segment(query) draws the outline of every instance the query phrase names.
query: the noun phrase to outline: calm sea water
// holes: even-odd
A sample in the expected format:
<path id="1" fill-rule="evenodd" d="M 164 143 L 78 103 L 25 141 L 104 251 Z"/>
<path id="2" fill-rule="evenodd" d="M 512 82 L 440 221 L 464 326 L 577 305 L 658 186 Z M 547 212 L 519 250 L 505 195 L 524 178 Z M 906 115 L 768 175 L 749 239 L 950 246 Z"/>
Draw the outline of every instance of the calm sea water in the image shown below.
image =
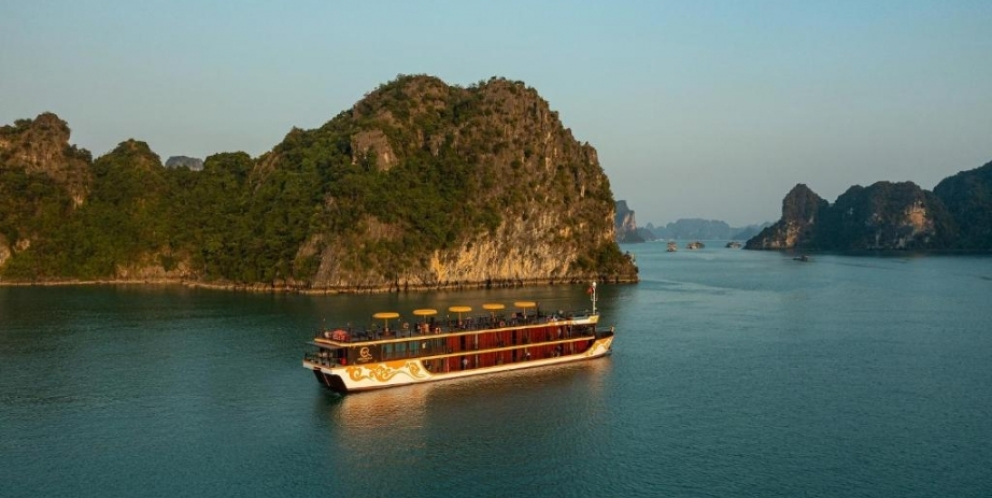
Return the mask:
<path id="1" fill-rule="evenodd" d="M 637 257 L 643 281 L 637 285 L 601 285 L 603 322 L 618 328 L 612 357 L 576 365 L 338 397 L 322 389 L 300 363 L 306 342 L 322 324 L 369 323 L 371 312 L 429 307 L 534 299 L 545 309 L 587 308 L 584 286 L 431 294 L 360 296 L 307 296 L 252 294 L 165 287 L 0 288 L 0 497 L 114 496 L 833 496 L 992 496 L 992 257 L 816 257 L 806 264 L 781 254 L 724 249 L 714 243 L 702 251 L 665 252 L 663 243 L 625 246 Z"/>

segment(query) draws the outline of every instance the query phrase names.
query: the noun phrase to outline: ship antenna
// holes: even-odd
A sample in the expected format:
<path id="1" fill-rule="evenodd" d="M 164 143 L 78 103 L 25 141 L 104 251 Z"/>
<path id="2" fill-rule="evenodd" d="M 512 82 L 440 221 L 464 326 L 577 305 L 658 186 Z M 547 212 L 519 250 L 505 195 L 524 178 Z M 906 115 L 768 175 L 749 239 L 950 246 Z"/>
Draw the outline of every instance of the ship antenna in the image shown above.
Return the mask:
<path id="1" fill-rule="evenodd" d="M 596 304 L 597 300 L 597 296 L 596 292 L 597 288 L 597 282 L 593 281 L 591 285 L 590 289 L 592 308 L 592 314 L 595 315 L 597 314 Z"/>

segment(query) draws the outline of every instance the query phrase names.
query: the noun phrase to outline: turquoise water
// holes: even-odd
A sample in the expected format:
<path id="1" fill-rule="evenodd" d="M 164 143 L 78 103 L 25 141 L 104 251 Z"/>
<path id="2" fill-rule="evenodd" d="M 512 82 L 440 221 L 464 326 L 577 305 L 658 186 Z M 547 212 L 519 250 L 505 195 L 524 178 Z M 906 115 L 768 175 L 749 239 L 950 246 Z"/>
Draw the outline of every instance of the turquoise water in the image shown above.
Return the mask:
<path id="1" fill-rule="evenodd" d="M 666 254 L 662 243 L 624 246 L 637 256 L 643 282 L 637 285 L 600 285 L 603 322 L 618 328 L 612 357 L 551 370 L 537 370 L 338 397 L 321 388 L 300 363 L 306 342 L 321 324 L 368 323 L 371 312 L 420 308 L 527 299 L 540 301 L 543 309 L 586 308 L 585 286 L 430 294 L 359 296 L 304 296 L 252 294 L 167 287 L 0 288 L 0 496 L 598 496 L 992 496 L 992 257 L 865 257 L 817 256 L 803 264 L 781 254 L 712 248 Z"/>

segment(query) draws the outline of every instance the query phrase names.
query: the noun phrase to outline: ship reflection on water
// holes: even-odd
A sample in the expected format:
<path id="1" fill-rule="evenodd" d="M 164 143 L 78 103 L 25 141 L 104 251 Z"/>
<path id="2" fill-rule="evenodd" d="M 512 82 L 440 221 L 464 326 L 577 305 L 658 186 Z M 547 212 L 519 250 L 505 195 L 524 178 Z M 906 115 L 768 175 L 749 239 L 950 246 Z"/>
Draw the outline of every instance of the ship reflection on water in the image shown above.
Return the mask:
<path id="1" fill-rule="evenodd" d="M 382 429 L 413 428 L 422 427 L 429 393 L 437 384 L 422 384 L 397 388 L 377 390 L 344 396 L 326 392 L 326 396 L 337 398 L 329 408 L 329 422 L 346 432 L 378 431 Z"/>
<path id="2" fill-rule="evenodd" d="M 382 468 L 389 468 L 394 479 L 419 481 L 427 476 L 443 480 L 462 465 L 477 466 L 466 462 L 453 465 L 454 460 L 467 459 L 496 470 L 513 462 L 491 462 L 492 450 L 509 445 L 519 446 L 519 441 L 542 442 L 543 448 L 554 453 L 567 446 L 595 440 L 591 445 L 602 445 L 602 427 L 611 410 L 608 403 L 612 365 L 611 357 L 476 377 L 376 390 L 342 396 L 323 389 L 319 408 L 330 456 L 336 468 L 349 469 L 346 476 L 341 476 L 346 489 L 378 489 L 382 484 Z M 543 460 L 554 458 L 551 454 L 538 457 Z"/>
<path id="3" fill-rule="evenodd" d="M 509 404 L 532 398 L 555 398 L 568 395 L 574 389 L 582 390 L 582 398 L 599 398 L 612 366 L 609 357 L 592 360 L 502 373 L 493 375 L 450 380 L 363 392 L 343 396 L 323 390 L 321 409 L 325 410 L 326 420 L 336 437 L 353 438 L 374 437 L 385 432 L 421 429 L 428 425 L 431 413 L 444 414 L 465 405 L 485 406 L 490 403 Z"/>

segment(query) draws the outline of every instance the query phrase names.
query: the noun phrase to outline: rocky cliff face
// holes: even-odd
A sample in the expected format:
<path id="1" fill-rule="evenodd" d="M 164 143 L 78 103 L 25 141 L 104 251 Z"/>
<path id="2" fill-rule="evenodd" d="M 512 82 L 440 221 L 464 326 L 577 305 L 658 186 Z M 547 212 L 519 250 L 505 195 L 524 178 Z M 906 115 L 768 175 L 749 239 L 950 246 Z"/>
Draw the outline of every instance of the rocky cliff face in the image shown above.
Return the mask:
<path id="1" fill-rule="evenodd" d="M 992 250 L 992 161 L 974 170 L 964 171 L 943 180 L 934 188 L 934 194 L 941 200 L 956 223 L 958 230 L 958 238 L 952 246 L 959 249 L 987 251 Z"/>
<path id="2" fill-rule="evenodd" d="M 954 234 L 954 223 L 939 199 L 911 182 L 896 183 L 878 182 L 868 187 L 854 186 L 840 196 L 832 206 L 803 185 L 797 185 L 784 200 L 782 219 L 747 242 L 747 249 L 787 249 L 855 251 L 872 250 L 924 250 L 946 248 Z"/>
<path id="3" fill-rule="evenodd" d="M 89 168 L 90 154 L 68 143 L 70 131 L 66 123 L 53 114 L 44 112 L 35 119 L 18 120 L 14 125 L 0 126 L 0 269 L 13 255 L 27 250 L 46 237 L 51 228 L 63 223 L 86 199 L 92 179 Z"/>
<path id="4" fill-rule="evenodd" d="M 499 287 L 525 285 L 585 282 L 589 280 L 604 280 L 622 282 L 636 281 L 636 273 L 622 275 L 585 270 L 577 271 L 572 267 L 576 258 L 575 250 L 567 246 L 546 245 L 548 231 L 554 231 L 557 224 L 555 215 L 544 215 L 542 219 L 522 220 L 512 219 L 503 224 L 489 237 L 446 250 L 435 249 L 418 265 L 388 277 L 378 268 L 357 268 L 346 263 L 362 256 L 351 253 L 346 245 L 324 244 L 311 240 L 310 244 L 324 245 L 319 254 L 319 268 L 308 288 L 318 290 L 390 291 L 471 287 Z M 312 249 L 305 246 L 301 251 L 304 256 Z"/>
<path id="5" fill-rule="evenodd" d="M 868 187 L 854 186 L 838 198 L 818 229 L 818 246 L 845 251 L 874 250 L 936 249 L 946 247 L 954 230 L 953 222 L 948 215 L 944 206 L 934 195 L 911 182 L 878 182 Z"/>
<path id="6" fill-rule="evenodd" d="M 637 243 L 646 241 L 639 233 L 635 217 L 635 212 L 629 208 L 625 200 L 616 201 L 616 208 L 615 221 L 616 239 L 618 243 Z"/>
<path id="7" fill-rule="evenodd" d="M 828 207 L 828 203 L 803 184 L 797 184 L 784 198 L 782 208 L 782 218 L 778 222 L 763 230 L 755 237 L 747 241 L 745 248 L 750 249 L 785 249 L 809 247 L 815 244 L 815 238 L 813 229 Z"/>
<path id="8" fill-rule="evenodd" d="M 67 123 L 52 113 L 42 113 L 33 120 L 19 120 L 12 126 L 8 125 L 0 127 L 0 165 L 7 169 L 21 169 L 29 175 L 40 175 L 50 178 L 68 192 L 76 206 L 83 203 L 91 180 L 88 166 L 91 159 L 89 152 L 69 144 L 70 130 Z"/>
<path id="9" fill-rule="evenodd" d="M 2 268 L 4 264 L 10 257 L 12 255 L 9 240 L 0 232 L 0 268 Z"/>

